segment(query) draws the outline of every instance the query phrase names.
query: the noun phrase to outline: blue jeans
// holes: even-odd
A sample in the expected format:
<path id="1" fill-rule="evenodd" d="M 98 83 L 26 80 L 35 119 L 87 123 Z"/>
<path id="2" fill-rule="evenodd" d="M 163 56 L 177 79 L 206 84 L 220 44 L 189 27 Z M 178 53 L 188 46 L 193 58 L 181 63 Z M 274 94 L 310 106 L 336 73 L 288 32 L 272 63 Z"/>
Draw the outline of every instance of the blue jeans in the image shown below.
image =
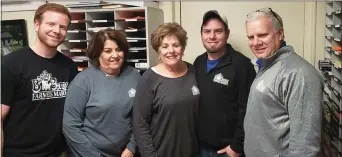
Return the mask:
<path id="1" fill-rule="evenodd" d="M 227 153 L 219 154 L 217 154 L 217 152 L 218 150 L 211 149 L 209 148 L 205 148 L 201 147 L 200 149 L 200 153 L 199 157 L 229 157 Z"/>

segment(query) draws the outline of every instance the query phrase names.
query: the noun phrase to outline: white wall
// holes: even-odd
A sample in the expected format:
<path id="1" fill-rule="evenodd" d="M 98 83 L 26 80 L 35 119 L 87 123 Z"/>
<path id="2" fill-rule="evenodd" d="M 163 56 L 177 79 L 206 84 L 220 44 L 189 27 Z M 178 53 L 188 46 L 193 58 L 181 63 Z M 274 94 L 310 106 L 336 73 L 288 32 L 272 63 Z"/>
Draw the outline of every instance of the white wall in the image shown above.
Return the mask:
<path id="1" fill-rule="evenodd" d="M 175 10 L 175 2 L 171 1 L 167 2 L 159 2 L 159 8 L 163 10 L 164 14 L 164 22 L 174 22 L 175 20 L 174 15 L 176 11 Z"/>
<path id="2" fill-rule="evenodd" d="M 160 2 L 159 7 L 164 10 L 165 22 L 178 22 L 187 30 L 189 41 L 185 53 L 184 60 L 191 62 L 200 54 L 205 51 L 200 39 L 200 26 L 204 12 L 211 9 L 216 9 L 225 14 L 228 19 L 231 30 L 231 34 L 228 41 L 235 48 L 251 58 L 255 58 L 248 47 L 244 23 L 247 13 L 260 8 L 266 7 L 270 7 L 279 14 L 283 18 L 285 30 L 285 38 L 288 44 L 290 44 L 294 46 L 297 53 L 316 66 L 318 60 L 323 58 L 324 50 L 324 6 L 325 2 L 245 2 L 203 2 L 184 1 L 182 2 Z"/>
<path id="3" fill-rule="evenodd" d="M 316 13 L 316 28 L 315 33 L 316 31 L 315 44 L 315 62 L 315 66 L 318 67 L 318 60 L 320 60 L 324 59 L 325 51 L 325 10 L 326 2 L 317 2 Z"/>
<path id="4" fill-rule="evenodd" d="M 304 18 L 304 2 L 267 2 L 269 3 L 263 2 L 189 2 L 181 2 L 181 25 L 187 30 L 189 38 L 188 45 L 186 50 L 184 59 L 193 63 L 194 58 L 205 51 L 200 38 L 200 27 L 203 15 L 206 11 L 214 9 L 219 11 L 227 17 L 230 30 L 230 36 L 227 42 L 231 43 L 234 48 L 252 59 L 254 56 L 251 52 L 247 44 L 247 40 L 245 26 L 245 19 L 247 14 L 252 11 L 268 6 L 278 13 L 282 16 L 285 30 L 285 39 L 287 43 L 293 45 L 299 55 L 303 56 Z M 193 11 L 186 11 L 191 10 Z"/>
<path id="5" fill-rule="evenodd" d="M 228 42 L 232 43 L 235 48 L 251 58 L 255 58 L 248 47 L 245 31 L 244 20 L 247 13 L 259 8 L 268 6 L 279 13 L 283 18 L 285 30 L 285 38 L 289 44 L 294 46 L 298 54 L 302 56 L 312 64 L 317 65 L 317 61 L 324 58 L 324 37 L 325 29 L 324 24 L 325 2 L 233 2 L 217 2 L 169 1 L 166 2 L 159 2 L 159 6 L 164 12 L 164 22 L 176 22 L 181 23 L 184 28 L 188 31 L 189 42 L 185 52 L 184 60 L 192 63 L 197 56 L 205 51 L 200 40 L 200 25 L 204 12 L 210 9 L 215 9 L 221 11 L 227 16 L 231 30 L 231 34 Z M 26 19 L 29 42 L 30 46 L 33 43 L 36 37 L 35 31 L 33 26 L 34 6 L 32 7 L 23 7 L 18 9 L 27 11 L 18 11 L 4 12 L 2 9 L 2 20 L 17 19 Z"/>

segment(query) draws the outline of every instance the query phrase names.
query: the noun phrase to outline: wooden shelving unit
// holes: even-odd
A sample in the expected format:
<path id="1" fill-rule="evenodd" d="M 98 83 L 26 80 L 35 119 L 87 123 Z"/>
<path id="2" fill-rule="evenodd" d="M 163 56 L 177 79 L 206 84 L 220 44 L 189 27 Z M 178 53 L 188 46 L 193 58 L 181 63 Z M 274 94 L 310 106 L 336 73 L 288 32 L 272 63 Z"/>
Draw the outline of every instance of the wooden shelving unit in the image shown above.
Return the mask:
<path id="1" fill-rule="evenodd" d="M 72 19 L 65 42 L 60 47 L 61 52 L 74 60 L 78 65 L 80 71 L 89 66 L 88 58 L 84 56 L 88 46 L 88 44 L 94 33 L 100 30 L 108 28 L 124 31 L 127 35 L 127 39 L 131 46 L 128 58 L 128 63 L 142 72 L 147 69 L 155 65 L 158 61 L 157 53 L 153 49 L 150 43 L 150 35 L 154 29 L 164 22 L 163 17 L 163 13 L 161 9 L 148 7 L 131 7 L 127 8 L 105 9 L 70 9 L 72 15 Z"/>

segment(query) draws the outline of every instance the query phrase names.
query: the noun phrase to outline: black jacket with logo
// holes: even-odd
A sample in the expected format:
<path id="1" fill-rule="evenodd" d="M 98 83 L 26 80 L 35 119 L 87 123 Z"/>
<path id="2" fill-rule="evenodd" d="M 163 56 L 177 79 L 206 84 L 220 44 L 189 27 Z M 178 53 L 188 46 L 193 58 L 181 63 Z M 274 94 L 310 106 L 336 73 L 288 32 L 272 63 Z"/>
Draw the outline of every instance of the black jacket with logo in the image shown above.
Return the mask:
<path id="1" fill-rule="evenodd" d="M 243 124 L 250 87 L 255 77 L 256 73 L 250 59 L 239 52 L 235 51 L 230 44 L 227 44 L 225 53 L 222 57 L 217 65 L 208 72 L 207 71 L 207 63 L 208 55 L 205 53 L 197 57 L 194 63 L 196 79 L 201 93 L 200 98 L 198 133 L 200 144 L 203 146 L 219 150 L 229 145 L 236 152 L 242 153 L 243 151 L 244 132 L 243 128 Z"/>

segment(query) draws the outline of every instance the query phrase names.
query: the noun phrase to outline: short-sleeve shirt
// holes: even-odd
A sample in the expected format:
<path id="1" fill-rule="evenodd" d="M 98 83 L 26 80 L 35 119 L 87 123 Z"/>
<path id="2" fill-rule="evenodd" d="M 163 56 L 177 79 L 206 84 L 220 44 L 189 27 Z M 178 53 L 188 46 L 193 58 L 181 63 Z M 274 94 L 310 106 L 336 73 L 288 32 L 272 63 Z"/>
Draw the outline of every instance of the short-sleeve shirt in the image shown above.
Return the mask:
<path id="1" fill-rule="evenodd" d="M 76 64 L 66 56 L 59 52 L 52 58 L 44 58 L 38 55 L 30 47 L 25 47 L 2 57 L 1 72 L 1 103 L 10 106 L 10 110 L 3 123 L 4 139 L 4 148 L 3 152 L 4 157 L 9 156 L 41 157 L 52 156 L 56 156 L 61 153 L 65 143 L 62 134 L 62 121 L 64 101 L 69 83 L 75 76 L 78 73 Z"/>

